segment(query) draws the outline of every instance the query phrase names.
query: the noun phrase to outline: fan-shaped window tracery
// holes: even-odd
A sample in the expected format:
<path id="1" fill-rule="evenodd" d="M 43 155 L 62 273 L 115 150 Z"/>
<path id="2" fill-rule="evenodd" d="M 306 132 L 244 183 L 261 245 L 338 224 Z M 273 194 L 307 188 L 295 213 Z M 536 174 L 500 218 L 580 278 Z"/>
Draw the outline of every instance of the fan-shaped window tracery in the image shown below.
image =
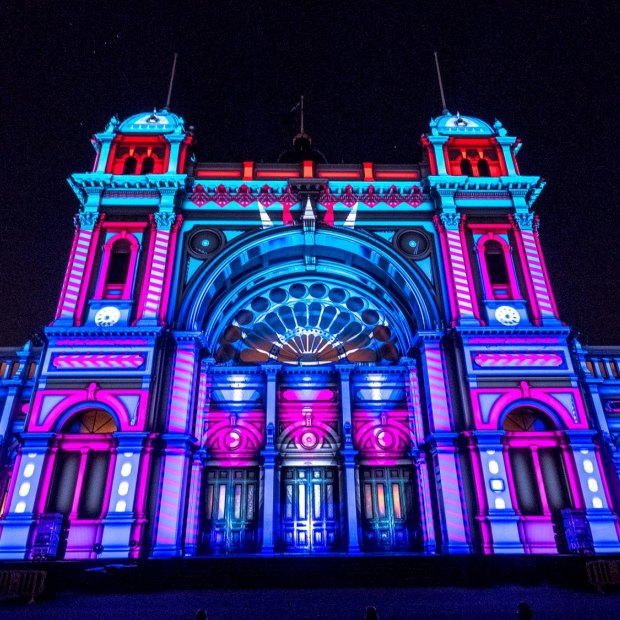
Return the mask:
<path id="1" fill-rule="evenodd" d="M 395 362 L 401 357 L 393 340 L 387 317 L 374 303 L 341 286 L 333 286 L 320 282 L 305 284 L 297 282 L 289 285 L 277 286 L 254 298 L 237 312 L 233 320 L 224 330 L 215 356 L 218 364 L 234 360 L 246 363 L 264 362 L 270 360 L 288 364 L 323 364 L 341 361 L 368 363 L 384 361 Z"/>

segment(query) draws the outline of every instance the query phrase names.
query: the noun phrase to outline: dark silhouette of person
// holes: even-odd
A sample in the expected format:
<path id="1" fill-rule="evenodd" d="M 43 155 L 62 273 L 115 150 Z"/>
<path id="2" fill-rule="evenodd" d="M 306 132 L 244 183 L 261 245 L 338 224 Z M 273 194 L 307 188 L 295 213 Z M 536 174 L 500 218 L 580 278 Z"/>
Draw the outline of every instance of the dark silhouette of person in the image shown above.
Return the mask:
<path id="1" fill-rule="evenodd" d="M 208 620 L 207 612 L 203 609 L 201 609 L 196 612 L 195 616 L 195 620 Z"/>
<path id="2" fill-rule="evenodd" d="M 379 620 L 379 615 L 378 617 L 377 609 L 373 606 L 368 606 L 365 613 L 364 620 Z"/>
<path id="3" fill-rule="evenodd" d="M 534 616 L 532 611 L 528 604 L 524 602 L 520 602 L 517 607 L 517 618 L 520 620 L 532 620 Z"/>

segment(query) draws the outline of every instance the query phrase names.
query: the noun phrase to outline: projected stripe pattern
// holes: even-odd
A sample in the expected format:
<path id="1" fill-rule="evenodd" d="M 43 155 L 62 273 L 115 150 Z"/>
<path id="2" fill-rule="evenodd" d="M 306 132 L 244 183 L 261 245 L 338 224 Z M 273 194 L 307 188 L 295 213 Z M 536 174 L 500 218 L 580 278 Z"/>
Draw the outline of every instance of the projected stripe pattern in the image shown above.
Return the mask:
<path id="1" fill-rule="evenodd" d="M 148 285 L 142 318 L 151 319 L 157 319 L 161 302 L 164 285 L 166 266 L 166 260 L 170 236 L 170 231 L 166 230 L 157 230 L 155 237 L 154 248 L 149 276 Z"/>
<path id="2" fill-rule="evenodd" d="M 543 268 L 539 257 L 537 245 L 533 232 L 525 230 L 521 231 L 525 251 L 536 297 L 541 313 L 542 317 L 555 317 L 553 305 L 547 285 Z"/>
<path id="3" fill-rule="evenodd" d="M 473 318 L 474 316 L 472 298 L 468 280 L 466 267 L 459 233 L 455 230 L 446 230 L 446 234 L 451 263 L 459 315 L 462 317 Z"/>
<path id="4" fill-rule="evenodd" d="M 66 275 L 66 280 L 59 311 L 58 318 L 69 319 L 73 318 L 77 306 L 80 288 L 84 278 L 84 273 L 93 232 L 92 230 L 79 229 L 72 261 Z"/>

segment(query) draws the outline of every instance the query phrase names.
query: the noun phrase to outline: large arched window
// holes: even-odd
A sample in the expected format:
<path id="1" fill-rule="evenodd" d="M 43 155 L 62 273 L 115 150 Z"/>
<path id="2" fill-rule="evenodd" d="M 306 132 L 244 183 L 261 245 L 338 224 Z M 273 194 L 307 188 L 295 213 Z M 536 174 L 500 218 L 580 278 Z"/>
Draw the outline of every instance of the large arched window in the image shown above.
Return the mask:
<path id="1" fill-rule="evenodd" d="M 113 417 L 105 410 L 94 408 L 88 408 L 73 416 L 63 425 L 57 439 L 57 451 L 45 506 L 45 511 L 49 513 L 60 513 L 71 520 L 82 519 L 100 519 L 105 509 L 104 502 L 110 464 L 112 440 L 111 434 L 117 430 L 117 425 Z"/>
<path id="2" fill-rule="evenodd" d="M 504 419 L 503 428 L 506 433 L 506 441 L 508 448 L 508 465 L 512 474 L 514 498 L 518 513 L 524 516 L 548 515 L 557 514 L 561 509 L 573 507 L 565 460 L 561 447 L 561 436 L 553 422 L 545 413 L 533 407 L 521 406 L 510 411 Z"/>
<path id="3" fill-rule="evenodd" d="M 135 237 L 124 232 L 115 236 L 105 244 L 99 278 L 94 298 L 103 299 L 129 299 L 131 295 L 133 280 L 139 245 Z"/>

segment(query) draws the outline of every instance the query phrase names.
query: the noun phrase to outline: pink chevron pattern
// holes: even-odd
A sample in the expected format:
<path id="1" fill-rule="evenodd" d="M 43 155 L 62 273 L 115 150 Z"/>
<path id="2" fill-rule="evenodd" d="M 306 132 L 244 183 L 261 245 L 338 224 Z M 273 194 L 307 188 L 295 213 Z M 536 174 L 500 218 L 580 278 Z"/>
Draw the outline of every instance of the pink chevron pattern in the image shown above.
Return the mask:
<path id="1" fill-rule="evenodd" d="M 477 353 L 473 355 L 473 360 L 475 364 L 481 367 L 507 367 L 511 366 L 520 367 L 542 367 L 544 368 L 561 366 L 564 360 L 561 355 L 553 353 Z"/>
<path id="2" fill-rule="evenodd" d="M 542 316 L 554 317 L 555 315 L 544 272 L 540 259 L 534 233 L 526 230 L 521 231 L 525 251 L 536 297 Z"/>
<path id="3" fill-rule="evenodd" d="M 186 432 L 186 428 L 189 420 L 191 408 L 195 355 L 193 343 L 179 343 L 175 359 L 169 409 L 168 432 Z"/>
<path id="4" fill-rule="evenodd" d="M 473 317 L 473 305 L 463 252 L 461 244 L 459 232 L 454 230 L 446 230 L 446 234 L 450 256 L 458 309 L 460 316 Z"/>
<path id="5" fill-rule="evenodd" d="M 82 283 L 93 231 L 85 229 L 80 229 L 77 238 L 72 263 L 66 274 L 66 279 L 59 311 L 58 318 L 73 318 L 77 305 L 80 288 Z"/>
<path id="6" fill-rule="evenodd" d="M 127 369 L 136 369 L 143 365 L 145 361 L 145 356 L 138 354 L 70 354 L 68 355 L 59 355 L 53 358 L 52 365 L 56 368 L 62 370 L 87 370 L 100 369 L 104 370 Z"/>
<path id="7" fill-rule="evenodd" d="M 170 235 L 170 231 L 164 230 L 157 230 L 155 238 L 154 247 L 146 297 L 144 308 L 143 318 L 157 318 L 161 301 L 164 284 L 166 267 L 166 261 Z"/>
<path id="8" fill-rule="evenodd" d="M 447 431 L 451 430 L 451 417 L 444 377 L 444 372 L 442 355 L 438 345 L 427 343 L 424 349 L 424 358 L 426 362 L 432 412 L 432 417 L 434 424 L 434 430 L 443 430 Z"/>

